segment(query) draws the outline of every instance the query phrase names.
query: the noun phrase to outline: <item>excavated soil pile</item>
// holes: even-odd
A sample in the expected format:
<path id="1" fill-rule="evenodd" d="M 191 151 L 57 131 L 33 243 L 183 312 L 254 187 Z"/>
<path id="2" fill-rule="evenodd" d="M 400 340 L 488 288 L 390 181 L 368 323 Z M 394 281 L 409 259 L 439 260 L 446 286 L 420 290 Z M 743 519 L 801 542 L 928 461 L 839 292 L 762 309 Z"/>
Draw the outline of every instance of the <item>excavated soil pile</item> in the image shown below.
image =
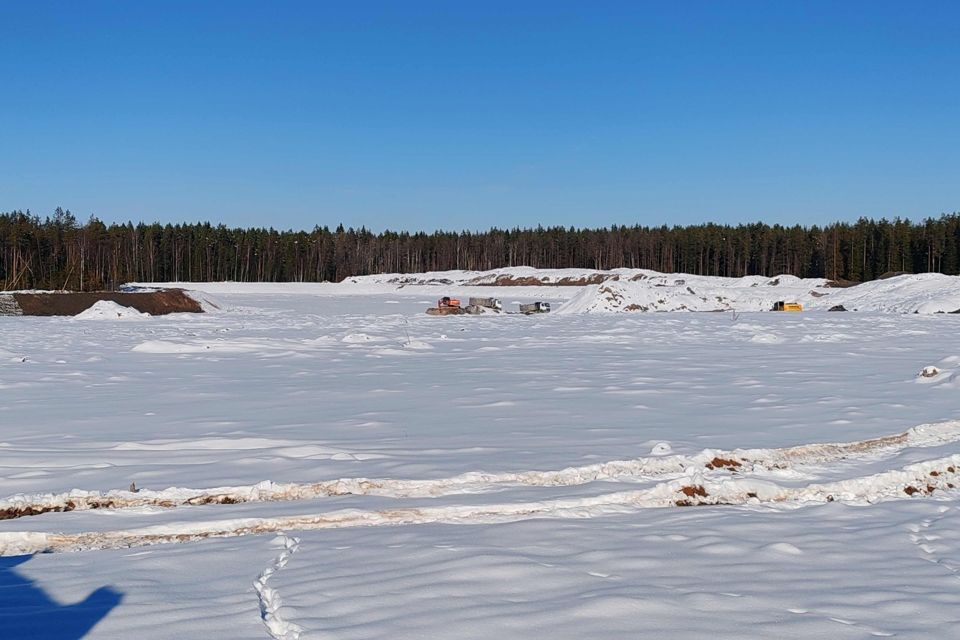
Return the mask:
<path id="1" fill-rule="evenodd" d="M 159 291 L 136 293 L 105 292 L 69 293 L 18 293 L 10 294 L 20 311 L 17 315 L 40 316 L 73 316 L 85 311 L 99 301 L 105 300 L 152 315 L 162 315 L 179 312 L 203 313 L 203 309 L 198 302 L 179 289 L 172 289 Z"/>
<path id="2" fill-rule="evenodd" d="M 558 287 L 567 286 L 583 286 L 599 284 L 615 276 L 597 273 L 588 276 L 576 277 L 564 277 L 554 281 L 544 281 L 541 277 L 529 276 L 517 276 L 506 274 L 498 276 L 493 282 L 489 282 L 484 278 L 478 278 L 466 283 L 471 285 L 494 286 L 554 286 Z"/>

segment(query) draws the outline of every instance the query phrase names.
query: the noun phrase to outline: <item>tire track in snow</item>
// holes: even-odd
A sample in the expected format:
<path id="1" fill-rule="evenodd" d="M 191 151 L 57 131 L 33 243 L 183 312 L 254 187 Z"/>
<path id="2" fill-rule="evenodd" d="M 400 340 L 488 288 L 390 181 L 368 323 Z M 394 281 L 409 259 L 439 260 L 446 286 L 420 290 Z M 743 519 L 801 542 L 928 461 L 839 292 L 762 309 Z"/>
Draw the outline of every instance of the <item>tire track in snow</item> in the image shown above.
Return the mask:
<path id="1" fill-rule="evenodd" d="M 229 537 L 287 531 L 302 531 L 337 528 L 431 524 L 488 524 L 542 518 L 589 518 L 641 509 L 679 506 L 738 505 L 799 507 L 834 502 L 860 505 L 889 499 L 909 499 L 955 488 L 960 481 L 960 453 L 871 475 L 825 483 L 815 483 L 800 487 L 785 487 L 769 481 L 736 477 L 708 478 L 701 475 L 664 482 L 642 490 L 622 491 L 588 497 L 545 500 L 536 502 L 394 508 L 375 511 L 348 509 L 294 516 L 180 523 L 125 530 L 65 534 L 33 532 L 0 533 L 0 556 L 45 552 L 65 552 L 132 547 L 191 541 L 214 537 Z"/>
<path id="2" fill-rule="evenodd" d="M 815 443 L 786 448 L 721 450 L 707 449 L 695 455 L 654 456 L 627 460 L 618 460 L 556 470 L 491 473 L 471 472 L 446 478 L 427 480 L 347 478 L 308 484 L 263 482 L 253 485 L 203 489 L 171 488 L 160 491 L 141 490 L 138 494 L 127 491 L 98 492 L 77 490 L 59 494 L 16 495 L 0 501 L 0 520 L 56 512 L 95 509 L 118 509 L 149 506 L 168 508 L 193 505 L 293 501 L 345 495 L 370 495 L 394 498 L 428 498 L 459 494 L 490 492 L 513 486 L 559 487 L 581 485 L 596 481 L 648 480 L 671 475 L 726 469 L 745 474 L 758 470 L 789 469 L 799 465 L 817 464 L 894 454 L 907 448 L 931 447 L 960 441 L 960 420 L 916 426 L 900 434 L 844 443 Z"/>
<path id="3" fill-rule="evenodd" d="M 270 565 L 261 572 L 254 584 L 254 588 L 258 595 L 261 617 L 271 637 L 275 640 L 299 640 L 303 630 L 300 626 L 285 619 L 282 613 L 282 602 L 279 594 L 276 589 L 268 585 L 270 578 L 287 564 L 290 558 L 299 549 L 300 539 L 295 537 L 289 537 L 280 532 L 275 540 L 283 549 Z"/>

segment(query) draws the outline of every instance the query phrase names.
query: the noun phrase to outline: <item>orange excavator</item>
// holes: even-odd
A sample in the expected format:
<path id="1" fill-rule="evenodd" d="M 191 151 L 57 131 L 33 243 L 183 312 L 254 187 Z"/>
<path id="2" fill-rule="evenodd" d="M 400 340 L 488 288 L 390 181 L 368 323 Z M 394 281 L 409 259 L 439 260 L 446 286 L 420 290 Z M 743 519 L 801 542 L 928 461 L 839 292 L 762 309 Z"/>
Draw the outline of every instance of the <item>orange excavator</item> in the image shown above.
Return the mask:
<path id="1" fill-rule="evenodd" d="M 430 315 L 458 315 L 466 313 L 462 307 L 459 299 L 449 297 L 448 295 L 439 299 L 436 307 L 432 307 L 426 310 L 426 313 Z"/>

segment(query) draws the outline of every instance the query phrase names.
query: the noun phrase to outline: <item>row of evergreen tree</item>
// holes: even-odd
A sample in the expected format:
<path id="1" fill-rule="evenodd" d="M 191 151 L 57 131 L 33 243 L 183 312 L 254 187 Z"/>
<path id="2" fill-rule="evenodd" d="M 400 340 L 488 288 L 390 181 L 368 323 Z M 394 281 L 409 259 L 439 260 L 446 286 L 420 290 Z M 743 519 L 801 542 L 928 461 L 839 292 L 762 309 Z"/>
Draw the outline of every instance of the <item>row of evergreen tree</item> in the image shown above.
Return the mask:
<path id="1" fill-rule="evenodd" d="M 786 226 L 757 223 L 733 226 L 712 224 L 673 227 L 617 226 L 595 229 L 549 228 L 423 233 L 385 231 L 377 235 L 365 229 L 316 227 L 311 231 L 280 231 L 262 228 L 242 229 L 208 224 L 105 224 L 93 216 L 83 225 L 68 211 L 58 208 L 54 214 L 43 219 L 22 210 L 0 214 L 0 290 L 32 288 L 88 290 L 110 289 L 131 281 L 338 281 L 354 275 L 458 269 L 483 270 L 522 264 L 540 268 L 647 268 L 660 271 L 725 276 L 787 274 L 855 281 L 870 280 L 889 272 L 925 272 L 960 273 L 960 214 L 954 213 L 916 223 L 906 220 L 867 219 L 824 226 Z"/>

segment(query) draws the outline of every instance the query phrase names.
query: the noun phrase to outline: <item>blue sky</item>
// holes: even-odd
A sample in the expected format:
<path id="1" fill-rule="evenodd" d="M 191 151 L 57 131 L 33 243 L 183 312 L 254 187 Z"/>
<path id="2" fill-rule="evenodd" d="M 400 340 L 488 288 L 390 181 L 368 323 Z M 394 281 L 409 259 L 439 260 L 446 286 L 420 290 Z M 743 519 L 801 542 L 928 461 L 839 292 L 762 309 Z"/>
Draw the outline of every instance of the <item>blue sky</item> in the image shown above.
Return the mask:
<path id="1" fill-rule="evenodd" d="M 309 229 L 316 225 L 423 230 L 549 225 L 670 224 L 756 221 L 813 224 L 871 216 L 922 218 L 960 209 L 960 2 L 499 2 L 353 2 L 44 2 L 0 2 L 0 211 L 24 208 L 45 216 L 60 204 L 84 219 L 92 214 L 106 221 L 208 221 L 230 225 Z"/>

